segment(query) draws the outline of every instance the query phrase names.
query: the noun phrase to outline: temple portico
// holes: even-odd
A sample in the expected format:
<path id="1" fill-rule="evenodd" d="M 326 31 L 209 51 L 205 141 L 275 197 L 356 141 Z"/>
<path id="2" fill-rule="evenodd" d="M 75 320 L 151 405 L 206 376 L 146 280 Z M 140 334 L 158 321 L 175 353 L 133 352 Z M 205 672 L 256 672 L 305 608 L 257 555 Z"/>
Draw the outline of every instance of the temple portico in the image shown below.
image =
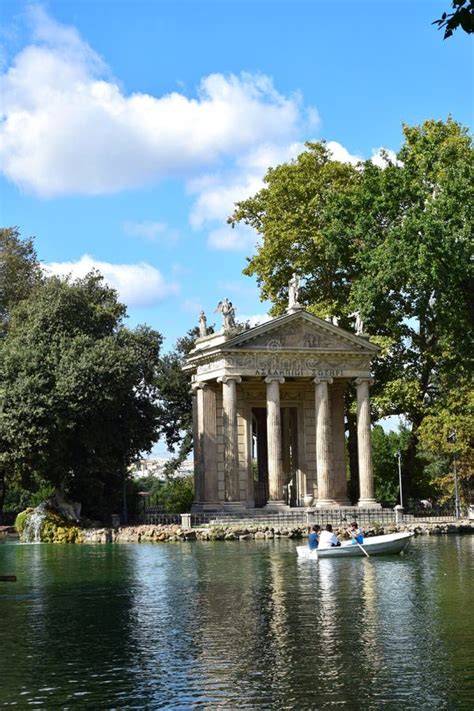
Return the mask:
<path id="1" fill-rule="evenodd" d="M 359 507 L 375 507 L 372 461 L 369 388 L 371 383 L 370 360 L 379 350 L 366 336 L 354 334 L 308 313 L 294 300 L 286 314 L 253 328 L 239 331 L 234 322 L 222 332 L 208 335 L 202 332 L 189 356 L 185 368 L 192 373 L 193 409 L 194 416 L 195 510 L 203 510 L 268 508 L 276 511 L 291 506 L 348 506 L 344 393 L 349 383 L 353 383 L 357 392 L 357 433 L 360 491 Z M 227 310 L 233 306 L 225 300 Z"/>

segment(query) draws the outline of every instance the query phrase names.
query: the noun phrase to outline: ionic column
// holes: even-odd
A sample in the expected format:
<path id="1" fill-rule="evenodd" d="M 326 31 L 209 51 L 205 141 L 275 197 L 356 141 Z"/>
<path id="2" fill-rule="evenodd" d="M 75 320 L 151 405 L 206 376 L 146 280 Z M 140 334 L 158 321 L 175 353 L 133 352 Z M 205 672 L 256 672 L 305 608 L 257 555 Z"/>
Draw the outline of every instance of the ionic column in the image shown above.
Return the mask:
<path id="1" fill-rule="evenodd" d="M 240 501 L 239 469 L 238 464 L 238 444 L 237 411 L 236 384 L 242 381 L 241 376 L 222 376 L 216 380 L 222 383 L 223 393 L 223 416 L 224 450 L 225 492 L 225 497 L 227 502 L 235 503 Z"/>
<path id="2" fill-rule="evenodd" d="M 328 386 L 333 382 L 333 378 L 314 378 L 315 387 L 316 429 L 316 456 L 318 491 L 318 499 L 316 505 L 318 507 L 333 505 L 337 503 L 333 498 L 331 494 L 331 481 L 333 465 L 332 437 L 331 428 L 331 417 Z"/>
<path id="3" fill-rule="evenodd" d="M 193 432 L 194 466 L 194 501 L 193 505 L 199 509 L 203 501 L 204 489 L 204 471 L 202 453 L 202 399 L 199 395 L 201 383 L 193 383 L 191 388 L 192 400 Z"/>
<path id="4" fill-rule="evenodd" d="M 370 378 L 359 378 L 355 380 L 357 388 L 357 429 L 358 451 L 359 474 L 360 496 L 358 506 L 362 508 L 377 508 L 381 506 L 375 501 L 374 494 L 373 467 L 372 462 L 371 434 L 370 411 L 369 386 L 374 381 Z"/>
<path id="5" fill-rule="evenodd" d="M 345 382 L 334 382 L 330 389 L 330 402 L 332 429 L 333 459 L 333 480 L 331 486 L 331 496 L 340 506 L 351 506 L 347 493 L 346 457 L 345 450 L 345 432 L 344 409 L 344 398 Z"/>
<path id="6" fill-rule="evenodd" d="M 269 502 L 283 504 L 283 488 L 284 484 L 282 460 L 281 431 L 280 396 L 279 385 L 285 382 L 284 377 L 266 377 L 265 382 L 267 386 L 267 438 L 268 460 L 269 496 Z"/>

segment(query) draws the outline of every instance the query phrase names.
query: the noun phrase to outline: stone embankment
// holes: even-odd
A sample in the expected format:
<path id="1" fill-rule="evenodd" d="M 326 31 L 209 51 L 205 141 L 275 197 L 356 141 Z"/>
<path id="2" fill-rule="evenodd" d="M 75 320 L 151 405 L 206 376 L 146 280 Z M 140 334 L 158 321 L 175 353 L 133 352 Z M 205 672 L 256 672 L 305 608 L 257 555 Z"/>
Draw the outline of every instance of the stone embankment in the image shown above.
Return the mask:
<path id="1" fill-rule="evenodd" d="M 141 525 L 113 529 L 107 528 L 83 530 L 80 542 L 87 543 L 157 543 L 178 542 L 199 540 L 204 541 L 234 541 L 257 540 L 261 541 L 285 538 L 292 539 L 299 539 L 308 535 L 308 526 L 243 526 L 213 526 L 202 528 L 185 529 L 178 525 Z M 416 535 L 439 535 L 455 533 L 474 533 L 474 522 L 465 520 L 454 523 L 421 523 L 406 525 L 390 525 L 382 527 L 366 527 L 365 532 L 366 537 L 391 533 L 398 531 L 414 531 Z M 333 528 L 340 539 L 349 538 L 348 530 Z"/>

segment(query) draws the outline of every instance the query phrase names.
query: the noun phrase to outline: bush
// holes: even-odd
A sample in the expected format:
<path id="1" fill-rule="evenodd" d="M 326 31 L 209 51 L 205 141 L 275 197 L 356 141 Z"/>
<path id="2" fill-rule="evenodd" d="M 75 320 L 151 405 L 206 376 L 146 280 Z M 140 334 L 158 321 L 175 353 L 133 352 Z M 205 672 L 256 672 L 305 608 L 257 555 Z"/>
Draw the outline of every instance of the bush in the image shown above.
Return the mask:
<path id="1" fill-rule="evenodd" d="M 185 513 L 190 511 L 194 496 L 194 486 L 193 476 L 170 478 L 163 482 L 158 479 L 151 489 L 150 506 L 161 506 L 164 512 L 173 513 Z"/>

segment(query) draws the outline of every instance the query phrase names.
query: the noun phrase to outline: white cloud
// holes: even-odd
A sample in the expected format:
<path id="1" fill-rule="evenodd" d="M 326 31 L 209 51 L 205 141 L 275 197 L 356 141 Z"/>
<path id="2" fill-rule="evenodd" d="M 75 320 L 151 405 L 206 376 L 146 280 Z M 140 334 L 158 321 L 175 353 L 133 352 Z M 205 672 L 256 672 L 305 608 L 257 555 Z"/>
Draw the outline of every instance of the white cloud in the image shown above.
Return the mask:
<path id="1" fill-rule="evenodd" d="M 43 10 L 36 8 L 31 13 L 34 40 L 19 53 L 1 79 L 4 118 L 0 128 L 1 147 L 0 154 L 5 175 L 19 186 L 45 196 L 68 194 L 101 194 L 139 186 L 169 175 L 185 175 L 226 158 L 234 159 L 265 141 L 276 143 L 286 142 L 298 133 L 308 120 L 314 121 L 314 112 L 303 109 L 298 95 L 286 97 L 278 93 L 269 77 L 255 74 L 228 75 L 212 74 L 202 79 L 195 98 L 176 92 L 157 97 L 141 93 L 125 94 L 117 82 L 108 76 L 103 61 L 82 39 L 74 28 L 64 27 L 47 16 Z"/>
<path id="2" fill-rule="evenodd" d="M 404 164 L 397 159 L 395 151 L 383 147 L 377 148 L 379 149 L 374 149 L 370 160 L 376 165 L 381 168 L 387 167 L 388 161 L 398 166 L 402 166 Z"/>
<path id="3" fill-rule="evenodd" d="M 355 165 L 359 162 L 363 160 L 363 158 L 357 155 L 352 154 L 343 146 L 339 143 L 335 141 L 328 141 L 326 145 L 329 150 L 331 154 L 332 160 L 348 163 Z"/>
<path id="4" fill-rule="evenodd" d="M 241 155 L 231 169 L 212 175 L 206 175 L 187 184 L 189 192 L 197 195 L 190 216 L 190 223 L 193 228 L 198 229 L 213 221 L 218 221 L 222 224 L 233 211 L 235 203 L 253 195 L 264 186 L 263 179 L 268 168 L 291 160 L 304 150 L 304 144 L 297 142 L 282 144 L 272 144 L 267 142 Z"/>
<path id="5" fill-rule="evenodd" d="M 74 278 L 82 278 L 92 270 L 98 270 L 109 285 L 117 290 L 120 300 L 129 306 L 136 307 L 150 306 L 160 302 L 179 291 L 178 285 L 173 282 L 167 282 L 158 269 L 146 263 L 128 264 L 115 264 L 96 260 L 88 255 L 83 255 L 77 262 L 54 262 L 43 265 L 47 274 L 62 276 L 70 275 Z"/>

